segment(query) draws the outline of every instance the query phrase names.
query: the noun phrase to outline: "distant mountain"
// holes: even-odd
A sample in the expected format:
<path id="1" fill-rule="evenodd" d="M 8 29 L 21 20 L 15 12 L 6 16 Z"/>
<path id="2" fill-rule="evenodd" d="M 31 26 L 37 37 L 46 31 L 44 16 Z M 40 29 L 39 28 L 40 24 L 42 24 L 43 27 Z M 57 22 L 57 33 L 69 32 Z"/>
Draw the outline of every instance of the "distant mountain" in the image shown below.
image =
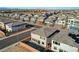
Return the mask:
<path id="1" fill-rule="evenodd" d="M 0 10 L 10 10 L 23 9 L 39 9 L 52 10 L 75 10 L 75 9 L 79 10 L 79 7 L 0 7 Z"/>
<path id="2" fill-rule="evenodd" d="M 12 8 L 4 7 L 0 7 L 0 10 L 14 10 L 16 8 Z"/>

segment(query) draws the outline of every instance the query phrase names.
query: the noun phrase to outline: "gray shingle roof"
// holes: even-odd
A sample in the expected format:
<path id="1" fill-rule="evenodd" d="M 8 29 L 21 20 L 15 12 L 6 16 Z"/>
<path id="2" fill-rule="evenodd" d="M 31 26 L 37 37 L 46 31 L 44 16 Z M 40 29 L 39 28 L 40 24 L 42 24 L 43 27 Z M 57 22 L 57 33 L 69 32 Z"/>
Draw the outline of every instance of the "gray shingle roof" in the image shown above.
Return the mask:
<path id="1" fill-rule="evenodd" d="M 0 22 L 2 22 L 6 24 L 9 23 L 13 22 L 12 21 L 8 19 L 1 17 L 0 18 Z"/>
<path id="2" fill-rule="evenodd" d="M 32 32 L 33 33 L 37 34 L 44 37 L 48 37 L 49 36 L 57 30 L 54 28 L 48 27 L 44 27 L 39 29 L 38 29 Z"/>
<path id="3" fill-rule="evenodd" d="M 79 44 L 74 41 L 76 40 L 72 39 L 69 35 L 68 37 L 68 32 L 60 31 L 58 34 L 54 35 L 51 39 L 57 42 L 63 43 L 71 46 L 79 48 Z"/>
<path id="4" fill-rule="evenodd" d="M 11 25 L 14 26 L 23 25 L 27 23 L 21 22 L 15 22 Z"/>
<path id="5" fill-rule="evenodd" d="M 68 35 L 69 32 L 66 32 L 62 30 L 59 31 L 61 32 L 59 32 L 55 34 L 54 34 L 50 37 L 49 38 L 47 37 L 49 36 L 57 30 L 56 28 L 47 27 L 43 27 L 43 28 L 38 29 L 32 32 L 33 33 L 41 36 L 46 37 L 48 38 L 48 40 L 53 40 L 57 42 L 62 43 L 75 47 L 79 48 L 79 44 L 75 42 L 75 40 L 69 36 Z"/>

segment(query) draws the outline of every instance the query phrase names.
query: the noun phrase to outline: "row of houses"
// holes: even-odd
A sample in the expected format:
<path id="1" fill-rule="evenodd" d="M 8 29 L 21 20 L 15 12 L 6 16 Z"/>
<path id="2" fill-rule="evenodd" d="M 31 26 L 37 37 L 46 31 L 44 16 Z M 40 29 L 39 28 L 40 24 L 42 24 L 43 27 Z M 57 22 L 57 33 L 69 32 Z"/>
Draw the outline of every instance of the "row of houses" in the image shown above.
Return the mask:
<path id="1" fill-rule="evenodd" d="M 61 27 L 63 28 L 67 28 L 67 30 L 71 31 L 69 32 L 74 32 L 75 30 L 76 33 L 79 32 L 79 17 L 72 17 L 64 15 L 60 16 L 51 16 L 47 19 L 45 21 L 46 24 L 49 25 L 54 25 L 52 26 L 57 25 L 63 26 Z"/>
<path id="2" fill-rule="evenodd" d="M 25 21 L 23 20 L 27 21 L 38 18 L 38 15 L 34 14 L 25 14 L 13 13 L 0 13 L 0 17 L 1 16 L 9 17 L 16 20 L 20 20 Z"/>
<path id="3" fill-rule="evenodd" d="M 56 29 L 58 28 L 48 27 L 45 27 L 41 28 L 31 32 L 31 42 L 32 42 L 43 47 L 56 52 L 79 52 L 79 37 L 73 38 L 72 37 L 74 36 L 70 36 L 70 33 L 68 32 L 66 32 L 62 30 Z"/>
<path id="4" fill-rule="evenodd" d="M 63 27 L 61 28 L 67 28 L 67 30 L 69 30 L 71 32 L 76 31 L 74 32 L 78 32 L 79 30 L 79 24 L 78 26 L 79 22 L 79 17 L 76 16 L 76 18 L 74 15 L 66 14 L 55 14 L 57 15 L 50 13 L 45 13 L 40 15 L 36 14 L 25 14 L 27 15 L 23 14 L 13 13 L 8 14 L 10 13 L 5 14 L 4 12 L 4 15 L 8 16 L 13 19 L 14 19 L 18 20 L 16 19 L 23 21 L 24 22 L 28 22 L 36 24 L 34 23 L 40 23 L 41 25 L 41 23 L 49 26 L 52 25 L 50 26 L 59 25 Z M 74 21 L 74 25 L 72 24 Z"/>
<path id="5" fill-rule="evenodd" d="M 18 31 L 24 29 L 25 29 L 27 24 L 23 22 L 16 22 L 18 21 L 14 22 L 12 20 L 1 17 L 0 18 L 0 30 L 1 30 L 5 32 L 8 31 L 6 32 L 11 32 Z"/>

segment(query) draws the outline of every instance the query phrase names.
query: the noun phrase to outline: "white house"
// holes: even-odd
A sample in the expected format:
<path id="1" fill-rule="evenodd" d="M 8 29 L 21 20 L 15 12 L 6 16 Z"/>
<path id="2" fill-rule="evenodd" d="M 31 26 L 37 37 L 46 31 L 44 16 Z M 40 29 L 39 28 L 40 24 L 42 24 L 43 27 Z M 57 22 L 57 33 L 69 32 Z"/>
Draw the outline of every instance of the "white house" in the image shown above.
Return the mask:
<path id="1" fill-rule="evenodd" d="M 51 16 L 49 17 L 45 20 L 45 24 L 50 25 L 54 25 L 55 23 L 56 17 L 55 16 Z"/>
<path id="2" fill-rule="evenodd" d="M 12 17 L 14 14 L 15 13 L 10 13 L 9 16 L 11 19 Z"/>
<path id="3" fill-rule="evenodd" d="M 3 18 L 5 19 L 0 19 L 0 23 L 3 23 L 4 30 L 6 26 L 6 30 L 10 32 L 12 31 L 12 24 L 13 24 L 11 20 L 7 19 Z"/>
<path id="4" fill-rule="evenodd" d="M 43 22 L 45 17 L 41 16 L 39 16 L 36 22 L 37 24 L 42 25 L 43 25 Z"/>
<path id="5" fill-rule="evenodd" d="M 6 17 L 9 17 L 9 13 L 4 13 L 5 18 Z"/>
<path id="6" fill-rule="evenodd" d="M 24 20 L 25 15 L 21 15 L 20 18 L 20 20 Z"/>
<path id="7" fill-rule="evenodd" d="M 30 23 L 31 22 L 32 23 L 36 23 L 37 19 L 35 17 L 31 17 Z"/>
<path id="8" fill-rule="evenodd" d="M 38 21 L 43 22 L 43 21 L 45 17 L 41 16 L 38 18 Z"/>
<path id="9" fill-rule="evenodd" d="M 68 19 L 68 24 L 67 29 L 72 32 L 77 33 L 79 30 L 79 18 L 72 18 Z"/>
<path id="10" fill-rule="evenodd" d="M 52 50 L 56 52 L 79 52 L 79 42 L 78 44 L 75 40 L 77 39 L 71 39 L 73 38 L 68 35 L 69 33 L 68 32 L 60 31 L 60 32 L 52 37 L 50 38 L 52 39 L 51 44 L 52 44 L 51 49 Z"/>
<path id="11" fill-rule="evenodd" d="M 29 21 L 29 17 L 27 16 L 25 16 L 24 19 L 25 21 Z"/>
<path id="12" fill-rule="evenodd" d="M 16 13 L 14 13 L 10 15 L 12 17 L 10 18 L 17 19 L 15 18 L 19 15 Z"/>
<path id="13" fill-rule="evenodd" d="M 66 16 L 67 17 L 66 15 L 59 15 L 58 17 L 58 21 L 57 19 L 56 24 L 61 25 L 65 25 L 65 24 L 67 20 Z"/>

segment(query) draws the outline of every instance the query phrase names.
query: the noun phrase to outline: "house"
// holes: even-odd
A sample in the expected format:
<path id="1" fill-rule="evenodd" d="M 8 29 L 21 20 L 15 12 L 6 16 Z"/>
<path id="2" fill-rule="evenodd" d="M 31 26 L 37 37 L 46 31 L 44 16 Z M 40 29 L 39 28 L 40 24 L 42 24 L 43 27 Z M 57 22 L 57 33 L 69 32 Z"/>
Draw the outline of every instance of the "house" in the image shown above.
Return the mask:
<path id="1" fill-rule="evenodd" d="M 41 16 L 37 19 L 36 23 L 42 25 L 45 17 Z"/>
<path id="2" fill-rule="evenodd" d="M 67 15 L 59 15 L 57 21 L 55 23 L 58 25 L 62 26 L 62 28 L 66 28 L 67 27 L 67 23 L 68 19 Z"/>
<path id="3" fill-rule="evenodd" d="M 17 18 L 16 17 L 14 14 L 10 17 L 13 19 Z"/>
<path id="4" fill-rule="evenodd" d="M 79 18 L 72 18 L 68 19 L 68 24 L 67 28 L 70 32 L 77 33 L 79 32 Z"/>
<path id="5" fill-rule="evenodd" d="M 9 13 L 4 13 L 5 18 L 6 17 L 9 17 Z"/>
<path id="6" fill-rule="evenodd" d="M 38 21 L 39 15 L 36 15 L 36 14 L 32 17 L 34 18 L 33 22 L 36 23 Z"/>
<path id="7" fill-rule="evenodd" d="M 31 22 L 32 23 L 36 23 L 36 19 L 37 20 L 35 17 L 31 17 L 30 23 Z"/>
<path id="8" fill-rule="evenodd" d="M 14 14 L 15 13 L 10 13 L 9 16 L 11 19 L 12 17 Z"/>
<path id="9" fill-rule="evenodd" d="M 14 18 L 19 19 L 20 19 L 20 15 L 18 13 L 16 17 Z"/>
<path id="10" fill-rule="evenodd" d="M 45 20 L 45 24 L 50 26 L 51 25 L 55 25 L 55 21 L 57 20 L 55 16 L 51 16 L 49 17 Z"/>
<path id="11" fill-rule="evenodd" d="M 24 20 L 25 15 L 20 15 L 20 20 Z"/>
<path id="12" fill-rule="evenodd" d="M 40 28 L 34 31 L 32 31 L 31 36 L 31 42 L 35 43 L 36 44 L 43 47 L 56 52 L 79 52 L 79 38 L 77 35 L 76 38 L 74 38 L 75 36 L 73 38 L 73 33 L 71 37 L 69 32 L 65 32 L 65 31 L 54 28 L 50 27 L 42 27 L 44 28 Z"/>
<path id="13" fill-rule="evenodd" d="M 45 17 L 41 16 L 38 18 L 38 21 L 43 22 L 43 21 Z"/>
<path id="14" fill-rule="evenodd" d="M 55 28 L 47 27 L 42 27 L 44 28 L 40 28 L 36 30 L 31 32 L 31 41 L 37 44 L 38 45 L 39 45 L 46 48 L 47 46 L 51 41 L 52 40 L 48 38 L 52 35 L 53 35 L 56 30 Z"/>
<path id="15" fill-rule="evenodd" d="M 14 22 L 12 25 L 12 31 L 16 31 L 21 30 L 26 28 L 26 23 L 20 22 Z"/>
<path id="16" fill-rule="evenodd" d="M 11 27 L 12 29 L 12 24 L 13 24 L 11 20 L 4 18 L 0 18 L 0 24 L 2 24 L 1 27 L 2 25 L 3 29 L 5 29 L 10 32 L 11 31 L 12 31 Z"/>
<path id="17" fill-rule="evenodd" d="M 25 19 L 23 20 L 28 22 L 29 21 L 29 17 L 27 16 L 26 16 L 23 18 Z"/>
<path id="18" fill-rule="evenodd" d="M 19 15 L 16 13 L 14 13 L 10 15 L 12 17 L 10 18 L 17 19 L 15 18 Z"/>
<path id="19" fill-rule="evenodd" d="M 3 13 L 0 13 L 0 16 L 3 16 Z"/>
<path id="20" fill-rule="evenodd" d="M 68 34 L 70 33 L 68 32 L 61 31 L 50 38 L 52 39 L 51 43 L 52 47 L 51 45 L 51 50 L 58 52 L 79 52 L 79 39 L 78 41 L 79 38 L 72 38 L 73 36 L 72 37 Z"/>

